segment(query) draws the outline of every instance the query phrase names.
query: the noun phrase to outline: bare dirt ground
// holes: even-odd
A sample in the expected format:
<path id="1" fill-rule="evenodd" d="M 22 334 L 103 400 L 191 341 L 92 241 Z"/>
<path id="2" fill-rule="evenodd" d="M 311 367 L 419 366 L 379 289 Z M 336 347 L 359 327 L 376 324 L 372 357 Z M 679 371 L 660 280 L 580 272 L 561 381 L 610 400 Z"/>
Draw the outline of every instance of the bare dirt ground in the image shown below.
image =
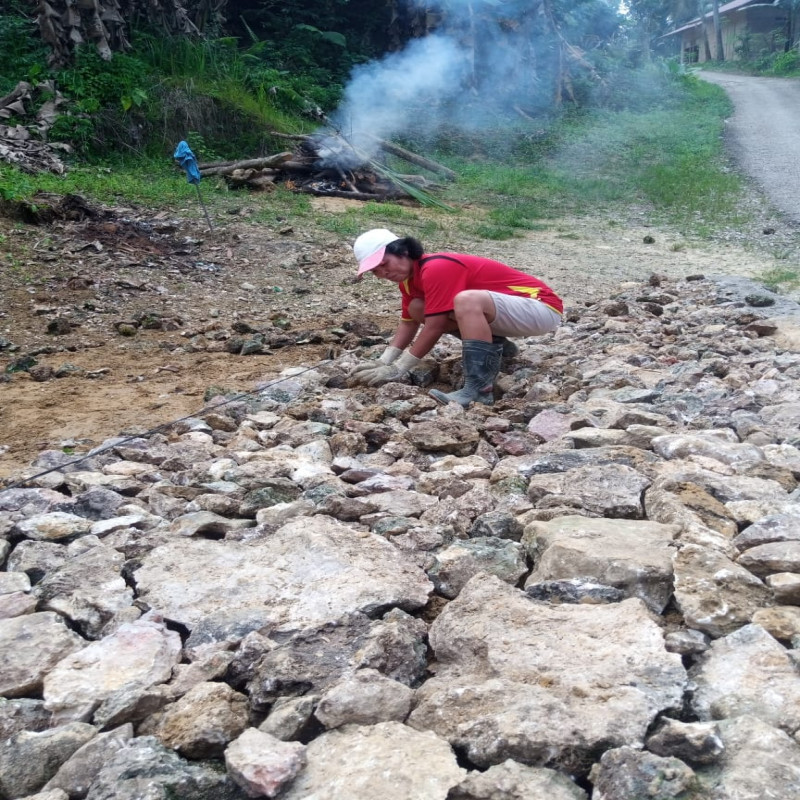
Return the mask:
<path id="1" fill-rule="evenodd" d="M 245 217 L 219 214 L 211 234 L 199 220 L 116 207 L 93 219 L 33 225 L 0 218 L 0 478 L 13 478 L 44 448 L 74 448 L 77 453 L 119 434 L 135 434 L 200 411 L 209 387 L 244 393 L 289 366 L 312 365 L 353 345 L 343 330 L 366 323 L 388 334 L 394 326 L 399 305 L 395 287 L 370 277 L 355 284 L 350 240 L 281 223 L 257 224 Z M 771 254 L 797 240 L 797 229 L 771 215 L 766 206 L 758 211 L 751 231 L 733 231 L 715 243 L 685 241 L 677 232 L 645 226 L 641 218 L 615 219 L 602 214 L 592 218 L 553 220 L 547 228 L 501 243 L 470 239 L 462 216 L 441 224 L 435 240 L 423 241 L 429 248 L 485 254 L 546 279 L 571 307 L 610 297 L 623 281 L 645 281 L 652 273 L 675 278 L 693 274 L 757 276 L 781 264 Z M 265 354 L 243 355 L 228 353 L 231 336 L 263 331 L 270 345 Z M 352 201 L 316 200 L 316 215 L 341 215 Z M 24 357 L 37 362 L 32 370 L 13 371 Z M 413 225 L 394 232 L 419 236 Z"/>

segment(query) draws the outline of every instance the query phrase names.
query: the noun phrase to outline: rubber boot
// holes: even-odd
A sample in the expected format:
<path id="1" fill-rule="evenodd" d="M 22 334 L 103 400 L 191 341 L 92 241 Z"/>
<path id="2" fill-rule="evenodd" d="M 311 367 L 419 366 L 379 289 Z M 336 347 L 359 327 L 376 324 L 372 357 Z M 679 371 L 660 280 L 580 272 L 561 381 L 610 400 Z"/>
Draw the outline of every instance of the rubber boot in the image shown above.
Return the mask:
<path id="1" fill-rule="evenodd" d="M 502 359 L 510 361 L 519 354 L 519 347 L 512 341 L 504 336 L 493 335 L 492 340 L 493 344 L 502 344 Z M 462 339 L 458 330 L 449 332 L 451 335 L 460 340 Z"/>
<path id="2" fill-rule="evenodd" d="M 517 356 L 519 352 L 519 349 L 516 344 L 506 337 L 502 336 L 493 336 L 493 344 L 502 344 L 502 358 L 505 360 L 510 360 Z"/>
<path id="3" fill-rule="evenodd" d="M 456 402 L 465 407 L 474 402 L 490 405 L 494 402 L 493 383 L 500 370 L 502 354 L 502 343 L 491 343 L 478 340 L 464 340 L 462 344 L 462 361 L 465 380 L 463 388 L 451 393 L 445 393 L 434 389 L 428 393 L 439 402 L 446 405 L 450 402 Z"/>

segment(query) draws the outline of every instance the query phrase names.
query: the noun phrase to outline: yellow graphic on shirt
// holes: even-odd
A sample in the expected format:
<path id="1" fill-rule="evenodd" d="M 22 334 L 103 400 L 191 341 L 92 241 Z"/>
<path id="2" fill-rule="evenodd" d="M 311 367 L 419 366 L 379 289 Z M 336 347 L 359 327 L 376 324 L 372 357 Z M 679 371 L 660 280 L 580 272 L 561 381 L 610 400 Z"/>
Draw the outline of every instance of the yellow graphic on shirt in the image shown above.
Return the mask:
<path id="1" fill-rule="evenodd" d="M 537 298 L 540 292 L 540 287 L 520 286 L 515 286 L 511 285 L 508 288 L 519 293 L 527 295 L 534 299 Z"/>

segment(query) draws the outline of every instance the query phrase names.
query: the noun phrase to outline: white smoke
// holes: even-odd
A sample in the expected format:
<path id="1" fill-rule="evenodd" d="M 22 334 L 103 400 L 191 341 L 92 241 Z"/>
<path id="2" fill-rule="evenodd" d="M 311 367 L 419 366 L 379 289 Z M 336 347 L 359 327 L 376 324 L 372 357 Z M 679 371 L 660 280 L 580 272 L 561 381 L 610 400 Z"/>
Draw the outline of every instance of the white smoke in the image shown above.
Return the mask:
<path id="1" fill-rule="evenodd" d="M 321 149 L 328 163 L 347 169 L 375 155 L 379 148 L 374 140 L 406 135 L 418 140 L 488 129 L 500 129 L 502 119 L 527 122 L 549 113 L 553 103 L 555 78 L 562 68 L 562 51 L 557 26 L 542 0 L 440 0 L 441 15 L 438 30 L 422 39 L 413 39 L 404 50 L 355 68 L 339 108 L 331 117 L 332 125 L 358 152 L 348 152 L 348 144 L 335 137 L 325 140 Z M 430 15 L 436 0 L 404 0 L 410 6 L 417 6 Z M 572 35 L 577 32 L 572 20 Z"/>
<path id="2" fill-rule="evenodd" d="M 457 97 L 463 90 L 462 82 L 466 67 L 463 49 L 449 37 L 435 34 L 422 39 L 412 40 L 404 50 L 390 54 L 380 61 L 356 67 L 345 91 L 343 102 L 331 118 L 331 123 L 346 140 L 363 155 L 372 156 L 379 149 L 376 140 L 420 128 L 427 129 L 437 114 L 437 108 L 441 103 Z M 341 164 L 342 158 L 341 147 L 330 142 L 326 155 Z"/>

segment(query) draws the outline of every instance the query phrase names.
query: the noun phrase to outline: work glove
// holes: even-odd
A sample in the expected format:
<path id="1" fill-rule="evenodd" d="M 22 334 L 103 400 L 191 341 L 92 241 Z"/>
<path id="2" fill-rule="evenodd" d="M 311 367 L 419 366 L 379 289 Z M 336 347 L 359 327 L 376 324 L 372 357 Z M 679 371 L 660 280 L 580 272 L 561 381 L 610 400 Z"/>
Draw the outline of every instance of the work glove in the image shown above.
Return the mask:
<path id="1" fill-rule="evenodd" d="M 422 360 L 414 356 L 407 350 L 397 357 L 390 363 L 380 363 L 380 358 L 371 365 L 360 366 L 351 374 L 350 383 L 354 385 L 361 385 L 373 387 L 381 386 L 387 383 L 403 381 L 408 378 L 409 374 Z"/>
<path id="2" fill-rule="evenodd" d="M 377 360 L 366 360 L 357 365 L 351 372 L 351 378 L 355 378 L 359 374 L 364 371 L 371 371 L 381 365 L 387 365 L 396 361 L 403 351 L 399 348 L 389 345 Z"/>

